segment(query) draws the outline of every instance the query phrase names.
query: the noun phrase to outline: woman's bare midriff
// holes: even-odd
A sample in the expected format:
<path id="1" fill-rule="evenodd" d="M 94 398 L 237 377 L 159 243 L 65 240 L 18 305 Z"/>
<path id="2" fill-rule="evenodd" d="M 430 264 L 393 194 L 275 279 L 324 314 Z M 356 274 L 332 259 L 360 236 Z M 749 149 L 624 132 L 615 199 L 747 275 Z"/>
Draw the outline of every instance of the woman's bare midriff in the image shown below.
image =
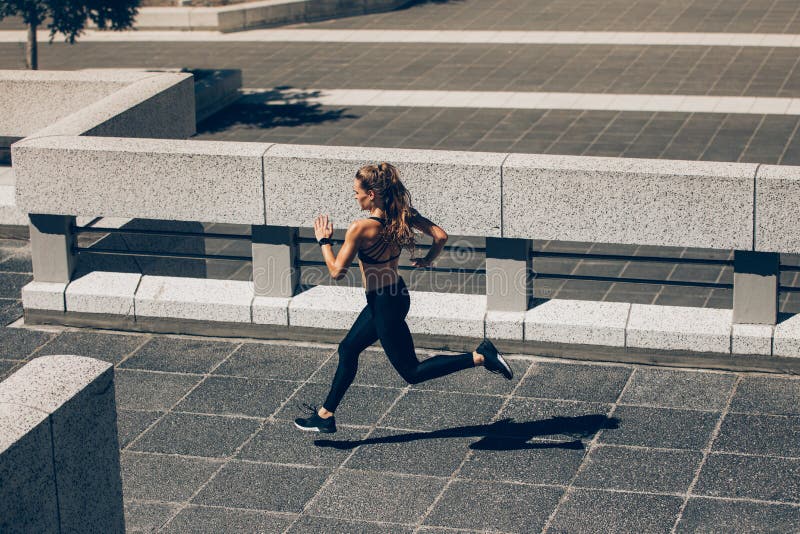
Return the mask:
<path id="1" fill-rule="evenodd" d="M 365 263 L 359 259 L 359 264 L 362 276 L 362 281 L 365 291 L 371 291 L 395 283 L 399 277 L 397 267 L 399 263 L 399 258 L 384 263 L 376 264 L 369 264 Z M 379 235 L 380 223 L 375 223 L 369 239 L 361 248 L 367 248 L 375 242 Z M 390 247 L 394 250 L 389 251 L 385 251 L 380 259 L 387 258 L 397 253 L 396 247 Z"/>

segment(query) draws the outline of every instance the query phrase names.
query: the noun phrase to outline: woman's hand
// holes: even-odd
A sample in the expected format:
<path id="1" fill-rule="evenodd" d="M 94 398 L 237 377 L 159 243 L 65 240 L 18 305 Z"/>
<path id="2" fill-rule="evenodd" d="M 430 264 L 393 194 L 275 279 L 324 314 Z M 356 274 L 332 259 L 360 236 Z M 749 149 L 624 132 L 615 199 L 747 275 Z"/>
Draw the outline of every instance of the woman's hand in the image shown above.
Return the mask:
<path id="1" fill-rule="evenodd" d="M 433 262 L 426 258 L 411 258 L 411 263 L 413 267 L 420 268 L 424 268 L 431 267 Z"/>
<path id="2" fill-rule="evenodd" d="M 316 239 L 319 240 L 323 238 L 330 238 L 333 233 L 333 226 L 329 219 L 327 214 L 323 215 L 319 215 L 315 220 L 314 225 L 314 230 Z"/>

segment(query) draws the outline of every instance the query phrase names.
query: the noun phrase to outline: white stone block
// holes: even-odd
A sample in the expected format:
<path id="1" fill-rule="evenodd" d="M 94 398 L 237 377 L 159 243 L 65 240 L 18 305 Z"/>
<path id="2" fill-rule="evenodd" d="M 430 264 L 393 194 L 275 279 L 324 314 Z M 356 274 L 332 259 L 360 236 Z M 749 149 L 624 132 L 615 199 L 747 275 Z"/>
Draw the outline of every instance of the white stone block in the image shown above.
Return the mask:
<path id="1" fill-rule="evenodd" d="M 797 208 L 800 204 L 800 166 L 761 165 L 756 178 L 755 235 L 755 250 L 790 253 L 800 253 L 800 221 L 797 216 Z"/>
<path id="2" fill-rule="evenodd" d="M 262 155 L 270 145 L 259 143 L 243 143 L 182 140 L 84 137 L 84 136 L 27 139 L 16 144 L 12 148 L 17 178 L 17 204 L 29 213 L 122 217 L 247 224 L 264 224 L 262 169 Z"/>
<path id="3" fill-rule="evenodd" d="M 355 173 L 361 166 L 385 161 L 397 166 L 402 181 L 409 190 L 415 207 L 453 235 L 500 236 L 500 167 L 505 155 L 494 153 L 293 145 L 274 145 L 264 157 L 266 224 L 284 226 L 311 227 L 317 213 L 329 213 L 336 228 L 345 228 L 353 220 L 364 216 L 353 197 L 352 186 Z"/>
<path id="4" fill-rule="evenodd" d="M 209 321 L 245 323 L 251 323 L 251 306 L 254 295 L 252 282 L 245 281 L 154 276 L 144 275 L 135 296 L 135 313 L 137 317 L 155 317 L 189 319 Z"/>
<path id="5" fill-rule="evenodd" d="M 291 299 L 287 298 L 255 296 L 252 303 L 252 322 L 255 324 L 264 324 L 285 325 L 289 325 L 288 308 Z"/>
<path id="6" fill-rule="evenodd" d="M 526 312 L 524 329 L 526 341 L 534 341 L 555 343 L 600 345 L 621 347 L 625 346 L 625 328 L 630 308 L 630 303 L 604 302 L 554 299 L 545 302 L 531 309 Z"/>
<path id="7" fill-rule="evenodd" d="M 800 357 L 800 314 L 796 314 L 780 323 L 775 326 L 773 342 L 773 356 Z"/>
<path id="8" fill-rule="evenodd" d="M 142 276 L 138 273 L 92 271 L 71 281 L 65 293 L 66 311 L 71 312 L 99 313 L 125 316 L 134 314 L 134 301 L 135 293 Z"/>
<path id="9" fill-rule="evenodd" d="M 503 167 L 503 236 L 549 240 L 699 247 L 748 250 L 752 247 L 753 215 L 752 211 L 754 164 L 542 155 L 511 154 Z"/>
<path id="10" fill-rule="evenodd" d="M 162 29 L 172 28 L 177 29 L 190 29 L 190 16 L 191 10 L 179 7 L 166 7 L 154 6 L 152 7 L 140 8 L 135 20 L 135 27 L 139 29 L 157 28 Z"/>
<path id="11" fill-rule="evenodd" d="M 732 310 L 690 307 L 632 304 L 627 330 L 627 346 L 633 348 L 694 351 L 700 352 L 731 353 L 731 336 Z"/>
<path id="12" fill-rule="evenodd" d="M 33 281 L 24 286 L 21 291 L 23 308 L 28 309 L 63 311 L 65 310 L 65 299 L 64 294 L 67 287 L 66 283 L 39 282 Z"/>
<path id="13" fill-rule="evenodd" d="M 15 185 L 0 185 L 0 225 L 12 225 L 25 226 L 29 223 L 27 213 L 25 213 L 16 206 L 15 189 Z"/>
<path id="14" fill-rule="evenodd" d="M 367 303 L 365 293 L 363 289 L 351 287 L 327 286 L 320 285 L 309 289 L 293 297 L 289 305 L 289 325 L 294 326 L 348 330 Z"/>
<path id="15" fill-rule="evenodd" d="M 733 324 L 732 331 L 732 354 L 756 354 L 768 356 L 772 354 L 772 345 L 773 325 L 751 324 Z"/>
<path id="16" fill-rule="evenodd" d="M 523 340 L 523 325 L 526 312 L 522 311 L 518 312 L 512 311 L 488 310 L 485 317 L 485 337 L 489 339 L 498 339 Z"/>
<path id="17" fill-rule="evenodd" d="M 486 296 L 450 293 L 415 291 L 410 291 L 410 298 L 411 304 L 406 320 L 411 333 L 471 337 L 480 339 L 484 338 L 484 319 L 486 312 Z"/>

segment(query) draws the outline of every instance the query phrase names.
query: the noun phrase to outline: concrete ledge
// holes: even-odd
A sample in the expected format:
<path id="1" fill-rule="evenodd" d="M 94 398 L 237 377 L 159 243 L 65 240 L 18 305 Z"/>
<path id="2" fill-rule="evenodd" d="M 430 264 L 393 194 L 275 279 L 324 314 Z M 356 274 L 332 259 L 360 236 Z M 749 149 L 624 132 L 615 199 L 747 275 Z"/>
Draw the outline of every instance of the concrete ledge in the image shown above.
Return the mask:
<path id="1" fill-rule="evenodd" d="M 484 318 L 486 314 L 486 295 L 473 295 L 416 291 L 410 291 L 411 303 L 406 321 L 412 334 L 421 334 L 468 337 L 480 339 L 484 336 Z"/>
<path id="2" fill-rule="evenodd" d="M 254 296 L 252 283 L 247 281 L 202 279 L 154 276 L 144 275 L 135 296 L 135 314 L 137 318 L 142 317 L 175 318 L 242 323 L 251 323 L 251 306 Z"/>
<path id="3" fill-rule="evenodd" d="M 800 252 L 800 223 L 797 216 L 798 196 L 800 196 L 800 166 L 763 165 L 759 167 L 756 179 L 755 218 L 755 250 L 794 253 Z"/>
<path id="4" fill-rule="evenodd" d="M 289 319 L 289 325 L 303 327 L 318 327 L 324 324 L 327 328 L 344 331 L 348 330 L 367 303 L 364 290 L 359 288 L 332 286 L 315 286 L 293 297 L 288 307 Z"/>
<path id="5" fill-rule="evenodd" d="M 527 311 L 524 322 L 525 340 L 554 343 L 571 344 L 582 344 L 621 347 L 625 347 L 625 331 L 631 304 L 625 303 L 567 300 L 549 300 Z"/>
<path id="6" fill-rule="evenodd" d="M 737 354 L 747 354 L 772 355 L 772 340 L 774 327 L 771 325 L 747 324 L 733 324 L 732 329 L 732 353 Z"/>
<path id="7" fill-rule="evenodd" d="M 800 315 L 796 315 L 776 325 L 774 329 L 773 350 L 773 355 L 778 356 L 800 358 Z"/>
<path id="8" fill-rule="evenodd" d="M 27 284 L 21 289 L 21 293 L 23 308 L 28 309 L 59 311 L 65 311 L 65 299 L 64 295 L 68 284 L 62 283 L 40 282 L 32 281 Z"/>
<path id="9" fill-rule="evenodd" d="M 524 337 L 524 323 L 526 312 L 522 311 L 518 312 L 509 311 L 487 310 L 485 318 L 484 336 L 491 339 L 516 340 L 522 341 Z"/>
<path id="10" fill-rule="evenodd" d="M 101 313 L 115 315 L 134 315 L 134 298 L 136 290 L 142 277 L 140 273 L 125 273 L 94 271 L 71 281 L 65 292 L 65 299 L 66 311 Z"/>
<path id="11" fill-rule="evenodd" d="M 731 338 L 732 310 L 687 307 L 632 304 L 626 332 L 626 347 L 715 353 L 720 354 L 731 354 Z"/>
<path id="12" fill-rule="evenodd" d="M 255 296 L 252 302 L 252 322 L 256 324 L 289 325 L 289 316 L 288 309 L 291 299 L 287 298 Z"/>

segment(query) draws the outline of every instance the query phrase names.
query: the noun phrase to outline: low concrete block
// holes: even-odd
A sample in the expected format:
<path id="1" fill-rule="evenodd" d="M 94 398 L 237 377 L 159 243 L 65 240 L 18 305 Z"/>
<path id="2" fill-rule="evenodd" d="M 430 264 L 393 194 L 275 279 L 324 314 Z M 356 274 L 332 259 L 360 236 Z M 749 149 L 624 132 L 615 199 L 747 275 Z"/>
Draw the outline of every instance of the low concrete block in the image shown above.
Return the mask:
<path id="1" fill-rule="evenodd" d="M 773 348 L 773 356 L 800 357 L 800 314 L 797 314 L 777 324 L 774 329 Z"/>
<path id="2" fill-rule="evenodd" d="M 620 347 L 625 346 L 625 329 L 630 309 L 630 303 L 604 302 L 553 299 L 545 302 L 527 311 L 525 317 L 525 340 L 556 343 L 602 345 Z"/>
<path id="3" fill-rule="evenodd" d="M 487 310 L 485 318 L 485 337 L 491 339 L 498 339 L 519 340 L 523 340 L 523 328 L 526 312 L 501 311 L 497 310 Z"/>
<path id="4" fill-rule="evenodd" d="M 190 23 L 190 9 L 177 7 L 159 7 L 153 6 L 139 9 L 134 23 L 136 28 L 141 29 L 152 28 L 156 27 L 162 29 L 189 29 L 192 27 Z"/>
<path id="5" fill-rule="evenodd" d="M 252 283 L 248 281 L 224 280 L 154 276 L 144 275 L 135 296 L 135 313 L 137 317 L 159 317 L 243 323 L 251 323 L 251 307 L 253 299 L 253 290 Z"/>
<path id="6" fill-rule="evenodd" d="M 618 158 L 511 154 L 503 165 L 503 236 L 550 240 L 699 247 L 746 250 L 752 248 L 753 226 L 753 180 L 756 164 Z"/>
<path id="7" fill-rule="evenodd" d="M 353 198 L 352 184 L 356 172 L 361 166 L 385 161 L 397 166 L 403 182 L 409 190 L 416 208 L 453 235 L 500 236 L 500 167 L 505 154 L 487 153 L 297 145 L 274 145 L 264 156 L 266 224 L 280 226 L 313 227 L 314 216 L 321 211 L 329 213 L 336 228 L 345 228 L 352 220 L 365 216 Z"/>
<path id="8" fill-rule="evenodd" d="M 23 308 L 28 309 L 65 311 L 65 292 L 67 287 L 66 283 L 39 282 L 33 281 L 24 286 L 21 291 Z"/>
<path id="9" fill-rule="evenodd" d="M 15 185 L 0 185 L 0 225 L 4 225 L 27 226 L 28 222 L 28 215 L 16 206 L 15 189 Z"/>
<path id="10" fill-rule="evenodd" d="M 732 354 L 755 354 L 768 356 L 772 354 L 772 345 L 773 325 L 749 324 L 738 324 L 734 323 L 732 329 Z"/>
<path id="11" fill-rule="evenodd" d="M 142 218 L 187 221 L 220 222 L 239 224 L 264 224 L 262 169 L 262 155 L 269 145 L 258 143 L 243 143 L 152 139 L 130 139 L 75 136 L 27 139 L 13 146 L 13 154 L 17 179 L 17 203 L 24 210 L 31 213 Z"/>
<path id="12" fill-rule="evenodd" d="M 486 295 L 476 295 L 415 291 L 410 291 L 411 304 L 406 320 L 411 333 L 470 337 L 482 339 L 484 335 L 484 319 L 486 312 Z"/>
<path id="13" fill-rule="evenodd" d="M 36 358 L 0 384 L 0 404 L 21 404 L 49 414 L 52 433 L 52 455 L 58 499 L 59 532 L 124 532 L 123 506 L 112 364 L 87 357 L 58 355 Z"/>
<path id="14" fill-rule="evenodd" d="M 289 325 L 293 326 L 348 330 L 353 324 L 358 315 L 367 304 L 364 289 L 349 287 L 326 286 L 319 285 L 307 290 L 293 297 L 289 305 Z"/>
<path id="15" fill-rule="evenodd" d="M 731 336 L 732 310 L 722 309 L 632 304 L 627 330 L 627 347 L 638 348 L 724 353 L 731 353 Z"/>
<path id="16" fill-rule="evenodd" d="M 73 280 L 68 286 L 65 293 L 66 311 L 97 313 L 117 315 L 134 315 L 134 296 L 142 275 L 138 273 L 129 273 L 94 271 Z"/>
<path id="17" fill-rule="evenodd" d="M 797 207 L 800 203 L 800 166 L 763 165 L 759 167 L 756 179 L 755 216 L 755 250 L 790 253 L 800 253 L 800 222 L 797 217 Z"/>
<path id="18" fill-rule="evenodd" d="M 289 320 L 288 309 L 290 301 L 289 298 L 255 296 L 252 303 L 252 323 L 258 324 L 289 325 Z"/>

